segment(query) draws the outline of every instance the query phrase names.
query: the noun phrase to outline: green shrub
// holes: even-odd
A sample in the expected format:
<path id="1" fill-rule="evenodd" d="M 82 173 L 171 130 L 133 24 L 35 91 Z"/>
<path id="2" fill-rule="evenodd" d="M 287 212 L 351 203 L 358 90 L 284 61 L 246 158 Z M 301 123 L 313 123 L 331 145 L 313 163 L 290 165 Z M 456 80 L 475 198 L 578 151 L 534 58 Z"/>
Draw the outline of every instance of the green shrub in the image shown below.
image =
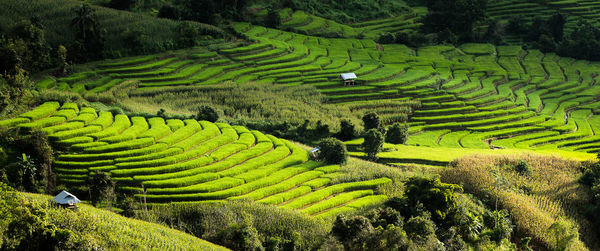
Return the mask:
<path id="1" fill-rule="evenodd" d="M 515 171 L 523 175 L 526 175 L 531 173 L 531 170 L 528 163 L 525 161 L 524 160 L 520 160 L 516 166 L 514 168 Z"/>
<path id="2" fill-rule="evenodd" d="M 364 151 L 367 155 L 369 159 L 375 160 L 377 158 L 377 154 L 382 150 L 382 148 L 384 141 L 384 136 L 379 130 L 375 129 L 370 129 L 365 133 L 364 137 L 364 141 L 362 145 Z"/>
<path id="3" fill-rule="evenodd" d="M 214 123 L 215 122 L 218 120 L 219 116 L 215 108 L 214 108 L 210 106 L 203 105 L 198 108 L 198 112 L 196 116 L 196 119 L 199 120 L 204 120 L 209 121 Z"/>
<path id="4" fill-rule="evenodd" d="M 343 141 L 346 141 L 352 139 L 356 136 L 356 130 L 354 124 L 347 120 L 341 120 L 340 123 L 340 130 L 337 136 L 337 138 Z"/>
<path id="5" fill-rule="evenodd" d="M 407 124 L 402 125 L 399 123 L 394 123 L 393 125 L 388 128 L 386 135 L 386 141 L 393 144 L 405 144 L 408 138 L 408 134 L 409 129 Z"/>
<path id="6" fill-rule="evenodd" d="M 362 118 L 364 125 L 365 130 L 374 129 L 378 129 L 382 127 L 382 123 L 379 116 L 374 112 L 370 112 L 366 114 L 362 117 Z"/>
<path id="7" fill-rule="evenodd" d="M 319 149 L 319 154 L 318 158 L 323 160 L 327 163 L 332 164 L 343 164 L 347 162 L 348 154 L 346 147 L 341 141 L 334 138 L 326 138 L 328 139 L 321 140 L 318 145 Z"/>

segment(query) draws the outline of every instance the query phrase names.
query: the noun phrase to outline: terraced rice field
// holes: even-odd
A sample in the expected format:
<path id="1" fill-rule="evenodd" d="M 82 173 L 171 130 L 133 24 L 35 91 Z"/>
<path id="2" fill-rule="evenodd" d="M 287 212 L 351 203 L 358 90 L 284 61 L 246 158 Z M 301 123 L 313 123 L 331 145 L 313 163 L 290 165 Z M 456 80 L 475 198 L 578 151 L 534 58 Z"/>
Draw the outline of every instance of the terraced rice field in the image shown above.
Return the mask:
<path id="1" fill-rule="evenodd" d="M 247 199 L 297 210 L 319 217 L 328 217 L 340 212 L 384 201 L 387 196 L 375 194 L 374 189 L 378 186 L 392 181 L 387 178 L 345 183 L 332 183 L 333 179 L 341 174 L 340 167 L 335 165 L 326 166 L 310 160 L 306 151 L 290 142 L 239 126 L 204 121 L 171 119 L 134 117 L 102 111 L 98 112 L 88 107 L 79 107 L 72 103 L 47 102 L 31 111 L 12 119 L 0 121 L 0 127 L 16 127 L 26 131 L 39 130 L 47 133 L 52 143 L 67 150 L 55 159 L 54 168 L 61 182 L 72 185 L 84 184 L 93 173 L 100 171 L 110 173 L 119 190 L 133 192 L 136 197 L 144 197 L 148 202 L 159 203 L 178 201 L 198 201 Z"/>
<path id="2" fill-rule="evenodd" d="M 369 39 L 377 39 L 382 33 L 389 32 L 407 32 L 414 31 L 421 26 L 420 20 L 427 12 L 426 7 L 414 7 L 411 13 L 406 14 L 391 18 L 355 23 L 348 25 L 338 23 L 332 20 L 325 19 L 320 17 L 305 13 L 304 11 L 293 11 L 288 8 L 280 11 L 281 23 L 281 29 L 290 30 L 296 33 L 324 37 L 349 38 L 354 38 L 361 37 Z"/>
<path id="3" fill-rule="evenodd" d="M 567 15 L 567 23 L 565 27 L 567 31 L 572 30 L 581 18 L 600 26 L 600 2 L 592 0 L 560 0 L 538 1 L 516 0 L 490 0 L 487 5 L 488 9 L 487 12 L 492 17 L 499 20 L 508 20 L 518 15 L 523 17 L 526 22 L 530 22 L 536 17 L 541 17 L 546 19 L 558 11 Z"/>
<path id="4" fill-rule="evenodd" d="M 553 54 L 544 54 L 537 50 L 525 50 L 517 46 L 496 46 L 489 44 L 465 44 L 457 48 L 450 46 L 431 46 L 414 49 L 401 45 L 378 45 L 371 39 L 336 39 L 310 36 L 241 23 L 236 23 L 235 28 L 256 42 L 247 46 L 230 48 L 225 46 L 208 50 L 200 48 L 185 53 L 154 55 L 99 64 L 91 71 L 78 73 L 57 81 L 69 83 L 72 89 L 90 92 L 105 90 L 126 80 L 138 80 L 141 89 L 182 85 L 210 85 L 228 81 L 240 83 L 251 81 L 270 82 L 285 85 L 313 85 L 326 95 L 331 103 L 349 107 L 355 112 L 373 110 L 381 114 L 386 123 L 409 121 L 411 136 L 410 145 L 479 149 L 502 148 L 537 149 L 545 150 L 554 149 L 595 153 L 600 151 L 599 129 L 600 86 L 596 84 L 600 63 L 563 58 Z M 353 72 L 358 75 L 357 86 L 345 86 L 337 80 L 338 73 Z M 412 106 L 418 108 L 407 118 L 405 112 Z M 44 86 L 57 85 L 49 81 L 43 81 Z"/>

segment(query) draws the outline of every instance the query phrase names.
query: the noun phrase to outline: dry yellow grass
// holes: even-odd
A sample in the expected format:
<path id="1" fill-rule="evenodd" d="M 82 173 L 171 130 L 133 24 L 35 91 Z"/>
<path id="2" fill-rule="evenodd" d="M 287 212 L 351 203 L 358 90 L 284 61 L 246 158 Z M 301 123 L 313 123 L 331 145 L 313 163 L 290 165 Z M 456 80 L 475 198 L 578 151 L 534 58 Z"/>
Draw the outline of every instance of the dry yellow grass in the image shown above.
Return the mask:
<path id="1" fill-rule="evenodd" d="M 581 163 L 574 160 L 567 160 L 556 157 L 533 155 L 492 156 L 474 155 L 451 162 L 449 167 L 441 171 L 441 175 L 444 182 L 455 183 L 462 185 L 466 192 L 475 194 L 483 198 L 488 198 L 494 208 L 497 200 L 498 208 L 503 208 L 509 211 L 518 231 L 530 236 L 538 243 L 548 247 L 553 247 L 555 238 L 548 233 L 548 228 L 559 219 L 565 219 L 569 225 L 578 227 L 582 235 L 580 239 L 575 240 L 570 243 L 569 250 L 586 250 L 596 246 L 595 239 L 591 234 L 589 222 L 576 214 L 576 208 L 587 203 L 590 199 L 583 187 L 578 184 L 577 180 L 580 175 L 578 169 Z M 527 174 L 520 174 L 513 169 L 521 160 L 526 161 L 529 165 L 531 172 Z M 586 241 L 585 245 L 582 240 Z"/>

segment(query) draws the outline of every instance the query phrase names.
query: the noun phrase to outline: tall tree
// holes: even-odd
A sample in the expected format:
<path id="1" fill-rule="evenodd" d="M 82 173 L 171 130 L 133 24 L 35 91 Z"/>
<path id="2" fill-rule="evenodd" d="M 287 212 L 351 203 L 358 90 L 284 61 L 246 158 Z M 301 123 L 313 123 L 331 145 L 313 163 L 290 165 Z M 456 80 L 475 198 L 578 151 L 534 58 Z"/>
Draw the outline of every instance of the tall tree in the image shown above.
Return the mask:
<path id="1" fill-rule="evenodd" d="M 369 129 L 365 134 L 364 136 L 363 149 L 369 159 L 374 160 L 378 159 L 377 158 L 377 153 L 379 153 L 382 149 L 382 148 L 384 141 L 384 136 L 379 130 L 375 129 Z"/>
<path id="2" fill-rule="evenodd" d="M 75 50 L 68 50 L 74 52 L 70 54 L 74 56 L 76 60 L 82 61 L 88 59 L 101 59 L 105 40 L 103 34 L 104 32 L 99 23 L 94 9 L 89 6 L 89 4 L 85 3 L 73 9 L 75 16 L 72 20 L 71 27 L 75 35 L 76 40 L 74 44 Z"/>
<path id="3" fill-rule="evenodd" d="M 427 0 L 427 6 L 430 12 L 423 20 L 423 30 L 428 33 L 438 33 L 447 29 L 458 36 L 464 41 L 472 39 L 472 30 L 475 23 L 485 19 L 486 0 Z"/>

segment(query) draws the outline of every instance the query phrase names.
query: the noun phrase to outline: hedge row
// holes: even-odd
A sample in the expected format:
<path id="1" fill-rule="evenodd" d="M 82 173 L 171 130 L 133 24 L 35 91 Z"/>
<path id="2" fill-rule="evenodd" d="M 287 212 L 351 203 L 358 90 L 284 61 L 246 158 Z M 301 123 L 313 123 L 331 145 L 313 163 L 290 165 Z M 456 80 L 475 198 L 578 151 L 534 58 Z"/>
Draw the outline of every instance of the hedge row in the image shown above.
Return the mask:
<path id="1" fill-rule="evenodd" d="M 331 180 L 331 178 L 327 178 L 321 177 L 320 178 L 314 179 L 304 183 L 302 185 L 310 187 L 313 189 L 314 189 L 327 185 Z M 317 169 L 314 170 L 318 170 L 318 167 Z"/>
<path id="2" fill-rule="evenodd" d="M 140 168 L 124 169 L 120 169 L 111 171 L 111 174 L 118 177 L 125 176 L 131 177 L 141 175 L 145 175 L 162 174 L 175 172 L 197 168 L 201 167 L 213 162 L 212 158 L 205 156 L 200 157 L 190 161 L 173 164 L 164 166 L 152 167 Z"/>
<path id="3" fill-rule="evenodd" d="M 359 190 L 345 193 L 341 193 L 333 197 L 326 200 L 321 201 L 311 205 L 301 210 L 301 212 L 308 214 L 315 214 L 331 208 L 336 207 L 343 204 L 358 198 L 370 195 L 373 195 L 373 190 Z"/>
<path id="4" fill-rule="evenodd" d="M 101 111 L 96 119 L 89 124 L 89 126 L 97 125 L 102 127 L 102 129 L 105 129 L 110 126 L 113 122 L 113 116 L 111 112 L 105 111 Z"/>
<path id="5" fill-rule="evenodd" d="M 308 186 L 303 185 L 285 192 L 273 195 L 260 200 L 258 202 L 275 205 L 280 204 L 284 202 L 303 195 L 308 193 L 312 191 L 312 188 Z"/>
<path id="6" fill-rule="evenodd" d="M 274 194 L 286 191 L 299 185 L 309 180 L 317 178 L 324 173 L 317 171 L 306 171 L 308 172 L 301 173 L 290 178 L 284 181 L 274 185 L 256 190 L 244 195 L 231 198 L 229 199 L 243 199 L 258 200 Z"/>
<path id="7" fill-rule="evenodd" d="M 26 118 L 31 120 L 35 120 L 49 116 L 56 112 L 60 107 L 60 104 L 57 102 L 46 102 L 41 105 L 37 107 L 32 110 L 20 115 L 19 117 Z"/>
<path id="8" fill-rule="evenodd" d="M 388 178 L 379 178 L 379 179 L 364 181 L 345 183 L 336 184 L 322 189 L 301 197 L 297 198 L 289 203 L 282 207 L 290 209 L 295 209 L 300 208 L 306 205 L 319 201 L 332 195 L 338 193 L 351 190 L 370 189 L 383 184 L 389 183 L 392 181 Z"/>
<path id="9" fill-rule="evenodd" d="M 100 139 L 100 141 L 106 142 L 110 144 L 133 140 L 137 138 L 139 135 L 148 130 L 149 126 L 145 118 L 141 117 L 132 117 L 131 119 L 132 125 L 117 135 L 112 136 Z"/>
<path id="10" fill-rule="evenodd" d="M 87 148 L 84 151 L 87 153 L 103 153 L 128 150 L 133 150 L 153 145 L 155 142 L 153 138 L 143 138 L 111 144 L 102 146 Z"/>
<path id="11" fill-rule="evenodd" d="M 0 121 L 0 126 L 5 127 L 9 127 L 17 125 L 24 123 L 27 123 L 31 121 L 30 119 L 21 117 L 16 117 L 18 118 L 9 119 Z"/>
<path id="12" fill-rule="evenodd" d="M 137 162 L 146 161 L 163 158 L 176 155 L 183 153 L 183 150 L 180 148 L 169 148 L 159 152 L 155 152 L 143 155 L 130 157 L 115 158 L 116 163 L 131 162 Z"/>
<path id="13" fill-rule="evenodd" d="M 278 167 L 278 170 L 286 166 L 280 165 L 278 161 L 283 159 L 291 153 L 288 147 L 280 146 L 269 152 L 265 154 L 249 160 L 244 163 L 222 171 L 218 172 L 219 175 L 224 176 L 232 176 L 237 175 L 236 178 L 241 178 L 247 182 L 250 180 L 245 177 L 239 175 L 242 174 L 246 174 L 248 171 L 256 169 L 262 167 L 259 171 L 262 171 L 264 175 L 268 175 L 267 171 L 271 164 L 275 163 Z"/>
<path id="14" fill-rule="evenodd" d="M 256 139 L 256 143 L 259 144 L 257 143 L 267 142 L 271 143 L 272 142 L 270 138 L 269 138 L 261 132 L 256 130 L 251 130 L 252 133 Z"/>
<path id="15" fill-rule="evenodd" d="M 233 143 L 235 144 L 240 144 L 245 146 L 248 147 L 252 146 L 255 142 L 255 137 L 252 133 L 246 132 L 248 133 L 241 133 L 239 134 L 239 138 L 238 140 Z"/>
<path id="16" fill-rule="evenodd" d="M 97 118 L 97 114 L 95 112 L 93 113 L 83 113 L 84 109 L 82 107 L 82 111 L 78 116 L 71 120 L 71 122 L 81 122 L 85 124 L 86 125 L 90 123 L 96 119 Z"/>
<path id="17" fill-rule="evenodd" d="M 131 162 L 121 163 L 117 164 L 119 169 L 127 169 L 149 167 L 156 167 L 175 164 L 204 155 L 206 153 L 223 145 L 225 145 L 234 141 L 237 135 L 233 129 L 229 128 L 230 130 L 225 129 L 223 134 L 205 142 L 192 150 L 175 155 L 162 158 L 158 159 L 154 159 L 145 161 Z M 214 161 L 215 159 L 212 155 L 218 152 L 218 150 L 207 157 L 211 160 L 209 163 Z M 232 154 L 229 151 L 228 154 Z"/>
<path id="18" fill-rule="evenodd" d="M 44 118 L 31 122 L 19 124 L 18 127 L 25 129 L 30 131 L 36 129 L 40 129 L 46 127 L 58 125 L 63 123 L 67 120 L 66 119 L 65 117 L 56 117 L 52 116 L 50 117 Z"/>
<path id="19" fill-rule="evenodd" d="M 68 139 L 98 132 L 102 130 L 102 127 L 98 125 L 92 125 L 72 130 L 59 131 L 48 136 L 50 140 L 59 141 L 63 141 Z M 84 142 L 77 142 L 80 143 L 86 143 Z"/>
<path id="20" fill-rule="evenodd" d="M 124 73 L 135 72 L 153 69 L 159 67 L 166 65 L 175 61 L 179 59 L 176 57 L 171 57 L 169 58 L 163 59 L 158 61 L 150 62 L 145 64 L 134 66 L 123 68 L 115 68 L 103 70 L 98 70 L 98 73 Z"/>
<path id="21" fill-rule="evenodd" d="M 63 146 L 67 147 L 78 144 L 91 143 L 93 143 L 93 138 L 85 136 L 77 136 L 79 137 L 75 137 L 59 141 L 58 143 Z"/>
<path id="22" fill-rule="evenodd" d="M 62 108 L 55 113 L 50 116 L 55 117 L 63 117 L 68 120 L 75 118 L 78 115 L 76 110 L 72 109 L 66 109 Z"/>
<path id="23" fill-rule="evenodd" d="M 82 128 L 84 127 L 84 123 L 82 122 L 77 121 L 74 121 L 70 122 L 62 124 L 49 127 L 42 128 L 41 131 L 47 134 L 52 134 L 56 132 L 68 130 L 72 130 Z"/>
<path id="24" fill-rule="evenodd" d="M 111 165 L 115 164 L 113 160 L 106 160 L 90 161 L 82 162 L 66 161 L 62 161 L 58 160 L 54 162 L 54 166 L 60 168 L 71 168 L 78 169 L 91 167 L 98 166 L 102 166 Z"/>
<path id="25" fill-rule="evenodd" d="M 149 194 L 178 194 L 201 193 L 214 192 L 223 190 L 227 189 L 244 184 L 244 181 L 240 179 L 229 177 L 225 177 L 219 178 L 219 175 L 212 173 L 205 173 L 196 179 L 200 184 L 182 187 L 168 188 L 150 188 L 147 190 Z"/>
<path id="26" fill-rule="evenodd" d="M 104 142 L 95 141 L 91 142 L 81 143 L 73 144 L 71 145 L 71 149 L 77 151 L 83 151 L 84 149 L 94 147 L 108 145 L 108 143 Z"/>
<path id="27" fill-rule="evenodd" d="M 163 118 L 159 117 L 148 118 L 148 124 L 150 125 L 150 129 L 144 132 L 138 136 L 139 138 L 148 137 L 155 138 L 153 139 L 158 140 L 163 137 L 171 133 L 171 127 L 167 126 Z"/>
<path id="28" fill-rule="evenodd" d="M 138 176 L 133 177 L 135 180 L 140 181 L 147 187 L 176 187 L 197 184 L 198 177 L 202 178 L 205 172 L 213 171 L 218 171 L 226 169 L 260 155 L 272 149 L 272 145 L 269 141 L 264 143 L 260 143 L 249 149 L 242 151 L 223 160 L 201 168 L 187 170 L 185 171 L 160 175 Z M 201 176 L 196 177 L 196 175 L 200 175 Z"/>
<path id="29" fill-rule="evenodd" d="M 59 160 L 72 161 L 90 161 L 106 159 L 113 159 L 129 157 L 141 156 L 163 151 L 167 149 L 169 146 L 163 143 L 158 143 L 151 146 L 143 148 L 138 149 L 121 151 L 107 153 L 89 154 L 91 153 L 79 154 L 63 154 L 58 157 Z"/>
<path id="30" fill-rule="evenodd" d="M 351 202 L 344 206 L 332 209 L 322 213 L 316 215 L 315 217 L 320 218 L 329 218 L 334 217 L 341 213 L 351 211 L 361 207 L 359 205 L 367 206 L 379 204 L 385 202 L 388 198 L 384 195 L 373 195 L 369 196 L 363 197 Z"/>
<path id="31" fill-rule="evenodd" d="M 119 114 L 115 116 L 114 121 L 110 126 L 103 130 L 99 132 L 88 135 L 96 140 L 97 140 L 117 135 L 127 128 L 131 126 L 130 120 L 129 120 L 128 116 L 121 114 Z"/>
<path id="32" fill-rule="evenodd" d="M 224 190 L 214 192 L 204 193 L 182 194 L 160 195 L 147 195 L 146 199 L 150 201 L 162 202 L 171 201 L 189 201 L 204 200 L 225 199 L 231 197 L 238 196 L 255 190 L 264 187 L 276 184 L 290 177 L 307 170 L 303 167 L 290 167 L 278 171 L 266 177 L 238 186 Z"/>
<path id="33" fill-rule="evenodd" d="M 221 132 L 217 126 L 211 123 L 213 126 L 204 126 L 204 129 L 177 143 L 171 147 L 179 148 L 185 151 L 187 151 L 196 146 L 200 144 L 221 134 Z M 235 137 L 238 135 L 234 133 L 232 135 L 230 130 L 226 130 L 227 134 L 226 137 Z"/>
<path id="34" fill-rule="evenodd" d="M 168 126 L 172 128 L 173 133 L 159 140 L 158 142 L 168 144 L 166 145 L 171 145 L 184 139 L 189 137 L 202 129 L 199 123 L 195 120 L 185 120 L 185 126 L 181 128 L 173 130 L 175 128 L 180 124 L 177 120 L 168 120 L 167 122 Z"/>

